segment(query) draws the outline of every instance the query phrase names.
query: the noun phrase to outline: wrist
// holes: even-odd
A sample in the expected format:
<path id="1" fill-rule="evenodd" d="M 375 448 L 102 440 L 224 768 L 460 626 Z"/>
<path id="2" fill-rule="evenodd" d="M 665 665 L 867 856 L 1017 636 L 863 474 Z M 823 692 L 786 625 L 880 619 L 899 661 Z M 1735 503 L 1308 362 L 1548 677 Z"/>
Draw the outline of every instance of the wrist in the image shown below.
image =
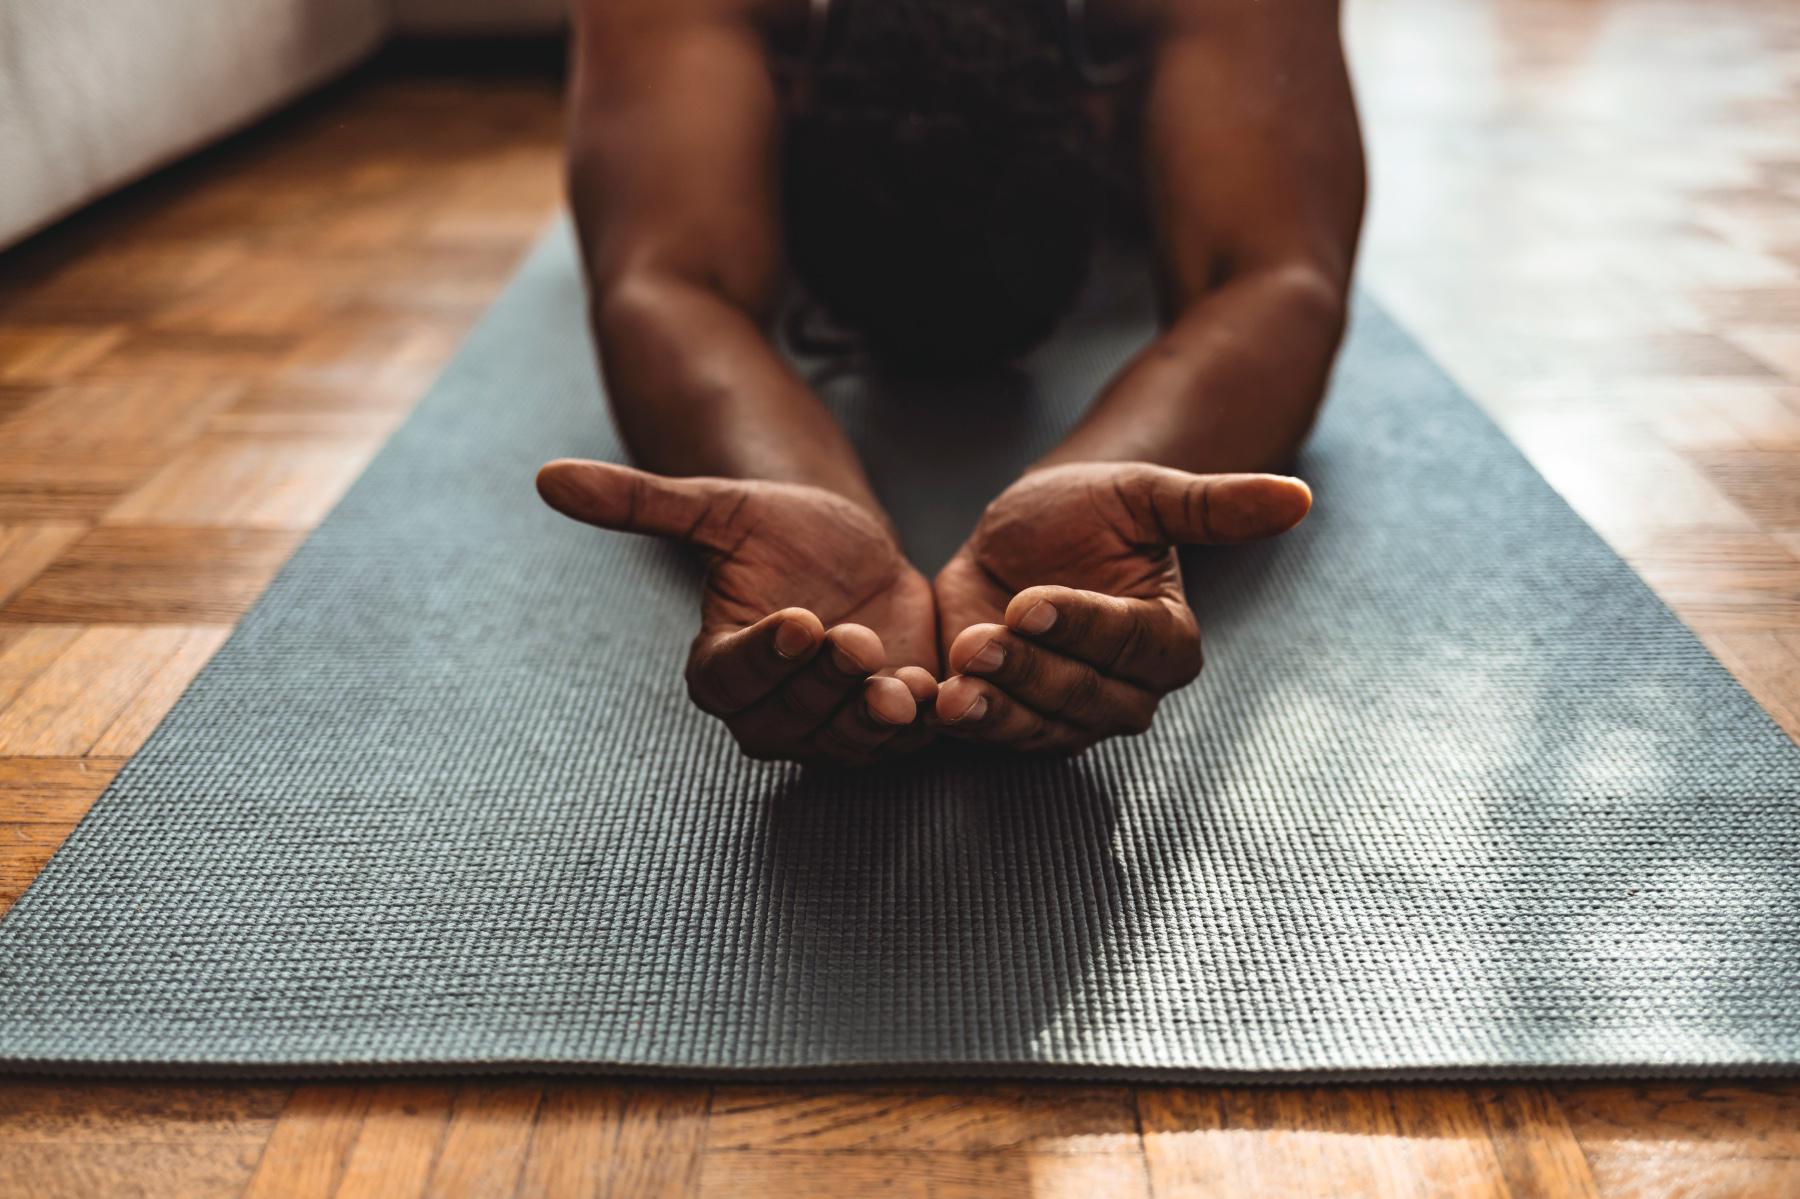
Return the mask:
<path id="1" fill-rule="evenodd" d="M 875 495 L 863 471 L 854 459 L 846 460 L 789 454 L 750 457 L 735 464 L 728 472 L 731 476 L 746 480 L 817 489 L 846 500 L 869 513 L 891 532 L 893 528 L 891 519 Z"/>

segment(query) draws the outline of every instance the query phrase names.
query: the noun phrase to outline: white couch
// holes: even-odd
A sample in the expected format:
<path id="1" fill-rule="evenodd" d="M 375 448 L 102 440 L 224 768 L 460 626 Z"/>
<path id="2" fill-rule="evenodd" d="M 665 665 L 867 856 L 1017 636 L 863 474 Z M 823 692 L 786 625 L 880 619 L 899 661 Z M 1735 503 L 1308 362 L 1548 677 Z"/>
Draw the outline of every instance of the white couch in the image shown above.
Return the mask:
<path id="1" fill-rule="evenodd" d="M 0 0 L 0 247 L 10 245 L 68 212 L 265 114 L 359 61 L 393 32 L 452 33 L 519 32 L 555 29 L 562 21 L 567 0 Z"/>

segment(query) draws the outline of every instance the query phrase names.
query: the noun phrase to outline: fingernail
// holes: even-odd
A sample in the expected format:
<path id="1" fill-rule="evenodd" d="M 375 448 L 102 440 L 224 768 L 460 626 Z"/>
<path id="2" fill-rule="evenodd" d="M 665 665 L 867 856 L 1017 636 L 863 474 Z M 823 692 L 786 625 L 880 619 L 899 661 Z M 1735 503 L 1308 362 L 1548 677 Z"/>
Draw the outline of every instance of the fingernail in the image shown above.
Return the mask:
<path id="1" fill-rule="evenodd" d="M 832 647 L 833 660 L 839 670 L 843 673 L 853 675 L 867 675 L 873 668 L 859 661 L 848 653 L 843 646 L 834 643 Z"/>
<path id="2" fill-rule="evenodd" d="M 814 641 L 811 629 L 801 622 L 794 620 L 783 621 L 777 632 L 775 638 L 775 646 L 779 654 L 786 659 L 795 659 L 806 653 L 812 646 Z"/>
<path id="3" fill-rule="evenodd" d="M 1003 646 L 996 640 L 990 640 L 981 650 L 970 659 L 965 668 L 966 672 L 981 673 L 988 673 L 995 670 L 1004 662 L 1006 654 Z"/>
<path id="4" fill-rule="evenodd" d="M 982 695 L 977 695 L 973 702 L 968 705 L 961 714 L 953 718 L 952 723 L 959 723 L 979 721 L 985 714 L 988 708 L 988 699 Z"/>
<path id="5" fill-rule="evenodd" d="M 1021 619 L 1019 626 L 1021 631 L 1031 634 L 1040 634 L 1050 629 L 1056 622 L 1058 615 L 1056 608 L 1048 601 L 1038 601 Z"/>
<path id="6" fill-rule="evenodd" d="M 910 692 L 903 683 L 896 679 L 883 678 L 875 680 L 868 690 L 868 706 L 875 716 L 887 723 L 895 725 L 905 725 L 911 723 L 916 711 Z"/>

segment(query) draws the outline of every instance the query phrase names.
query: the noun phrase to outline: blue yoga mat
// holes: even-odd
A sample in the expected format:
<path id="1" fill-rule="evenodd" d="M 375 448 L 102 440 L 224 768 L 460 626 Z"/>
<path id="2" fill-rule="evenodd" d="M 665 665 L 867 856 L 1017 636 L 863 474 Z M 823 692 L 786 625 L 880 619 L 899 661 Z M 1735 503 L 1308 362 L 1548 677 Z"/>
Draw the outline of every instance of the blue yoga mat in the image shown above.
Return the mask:
<path id="1" fill-rule="evenodd" d="M 1323 419 L 1299 467 L 1319 499 L 1302 528 L 1268 544 L 1195 553 L 1184 563 L 1210 651 L 1203 679 L 1165 704 L 1154 731 L 1057 763 L 942 749 L 886 769 L 844 774 L 749 762 L 685 697 L 679 670 L 694 624 L 695 565 L 675 548 L 580 527 L 543 509 L 531 486 L 537 465 L 558 455 L 616 457 L 587 343 L 573 241 L 562 228 L 547 239 L 411 419 L 286 570 L 0 926 L 0 1068 L 243 1075 L 546 1069 L 709 1075 L 1029 1075 L 1199 1079 L 1787 1073 L 1800 1061 L 1800 751 L 1397 326 L 1362 303 Z M 886 380 L 822 363 L 805 364 L 857 439 L 921 566 L 942 560 L 992 493 L 1049 444 L 1150 328 L 1145 288 L 1130 272 L 1101 271 L 1078 318 L 1020 369 L 951 385 Z"/>

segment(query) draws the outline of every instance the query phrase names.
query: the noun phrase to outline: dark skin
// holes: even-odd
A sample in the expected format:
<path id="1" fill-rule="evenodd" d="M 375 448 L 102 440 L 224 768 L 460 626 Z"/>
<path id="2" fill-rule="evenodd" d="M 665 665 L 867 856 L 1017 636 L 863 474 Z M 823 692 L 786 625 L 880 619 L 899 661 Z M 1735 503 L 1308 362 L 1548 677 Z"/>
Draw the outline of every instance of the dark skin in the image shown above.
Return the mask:
<path id="1" fill-rule="evenodd" d="M 1139 120 L 1164 307 L 1163 331 L 1112 380 L 1066 440 L 991 503 L 959 553 L 929 582 L 905 558 L 846 436 L 773 346 L 769 332 L 782 277 L 775 153 L 783 109 L 769 60 L 768 41 L 805 18 L 794 0 L 585 0 L 577 4 L 570 137 L 571 192 L 584 250 L 593 324 L 616 421 L 641 469 L 562 460 L 540 472 L 539 489 L 558 511 L 599 526 L 679 539 L 701 550 L 710 568 L 687 674 L 691 694 L 755 756 L 867 764 L 913 749 L 937 733 L 1027 751 L 1068 752 L 1149 727 L 1158 701 L 1200 671 L 1200 631 L 1184 596 L 1175 548 L 1278 536 L 1304 517 L 1312 498 L 1304 483 L 1279 474 L 1311 428 L 1342 331 L 1365 190 L 1362 152 L 1333 0 L 1117 0 L 1092 6 L 1095 18 L 1133 31 L 1147 50 L 1147 76 Z"/>

